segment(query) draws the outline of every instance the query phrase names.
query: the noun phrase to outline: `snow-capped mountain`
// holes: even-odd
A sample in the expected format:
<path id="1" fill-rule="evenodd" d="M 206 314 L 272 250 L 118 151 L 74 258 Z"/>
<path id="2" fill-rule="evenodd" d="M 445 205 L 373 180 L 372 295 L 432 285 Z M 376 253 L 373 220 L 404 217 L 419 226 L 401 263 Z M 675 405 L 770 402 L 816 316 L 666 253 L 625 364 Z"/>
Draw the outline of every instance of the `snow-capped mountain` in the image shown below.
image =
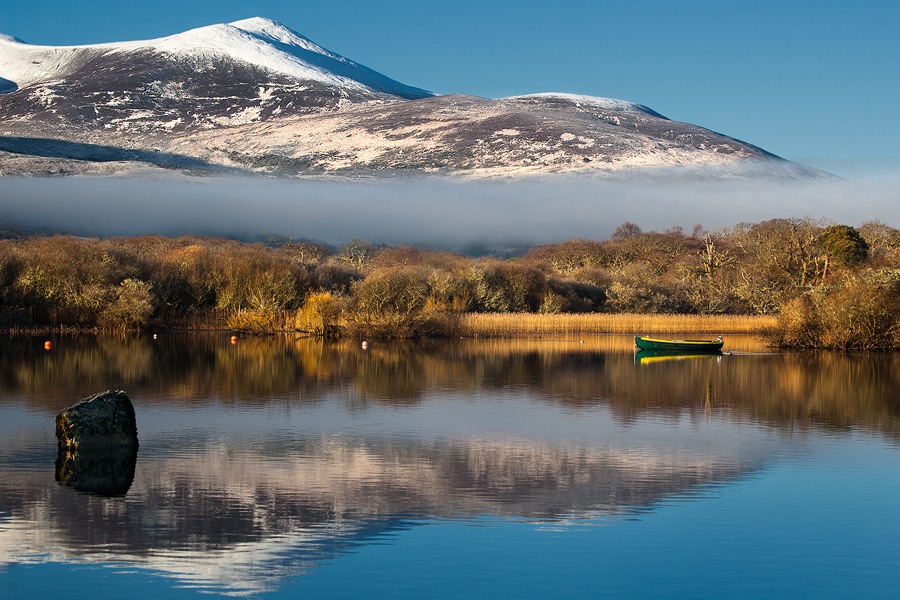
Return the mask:
<path id="1" fill-rule="evenodd" d="M 400 83 L 326 49 L 282 25 L 261 17 L 214 25 L 155 40 L 65 47 L 32 46 L 8 35 L 0 38 L 0 174 L 95 172 L 121 172 L 143 165 L 210 171 L 264 171 L 284 176 L 409 171 L 463 171 L 477 175 L 512 174 L 574 170 L 604 172 L 624 167 L 672 165 L 732 165 L 753 159 L 782 169 L 788 163 L 756 147 L 696 126 L 672 121 L 643 106 L 623 101 L 564 94 L 540 94 L 493 100 L 461 95 L 441 96 Z"/>
<path id="2" fill-rule="evenodd" d="M 4 98 L 0 115 L 5 120 L 23 120 L 117 130 L 181 130 L 186 128 L 226 126 L 281 115 L 296 115 L 335 109 L 357 103 L 386 102 L 427 97 L 433 94 L 402 84 L 325 49 L 278 23 L 266 19 L 254 18 L 227 24 L 214 25 L 155 40 L 68 47 L 30 46 L 7 36 L 0 41 L 0 86 L 12 97 Z"/>

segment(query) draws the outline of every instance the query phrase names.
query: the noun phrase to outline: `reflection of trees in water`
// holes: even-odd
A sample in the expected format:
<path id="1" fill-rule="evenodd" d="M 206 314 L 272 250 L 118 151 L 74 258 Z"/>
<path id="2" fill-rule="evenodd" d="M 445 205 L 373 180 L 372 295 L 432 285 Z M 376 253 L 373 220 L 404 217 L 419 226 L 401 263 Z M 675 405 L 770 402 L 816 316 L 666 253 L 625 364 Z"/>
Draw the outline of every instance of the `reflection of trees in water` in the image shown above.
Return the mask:
<path id="1" fill-rule="evenodd" d="M 900 356 L 871 357 L 826 353 L 758 356 L 728 356 L 651 365 L 636 371 L 616 370 L 618 378 L 611 387 L 622 390 L 611 405 L 625 414 L 682 407 L 705 411 L 726 410 L 735 416 L 786 428 L 823 425 L 833 427 L 861 426 L 896 435 L 900 430 Z M 640 377 L 642 373 L 653 373 L 648 377 Z"/>
<path id="2" fill-rule="evenodd" d="M 0 388 L 8 394 L 36 395 L 36 400 L 42 402 L 59 399 L 62 393 L 68 404 L 59 404 L 59 410 L 77 400 L 107 389 L 116 389 L 115 382 L 122 381 L 135 385 L 146 381 L 153 371 L 153 350 L 144 339 L 128 336 L 105 337 L 99 340 L 94 336 L 75 336 L 53 341 L 53 350 L 44 350 L 44 338 L 26 336 L 13 338 L 0 338 Z"/>
<path id="3" fill-rule="evenodd" d="M 432 340 L 373 344 L 365 351 L 355 342 L 283 337 L 243 338 L 234 346 L 225 334 L 170 334 L 153 341 L 149 336 L 97 338 L 90 336 L 60 339 L 48 353 L 36 339 L 20 338 L 1 342 L 0 383 L 9 394 L 28 396 L 54 411 L 81 397 L 109 388 L 127 389 L 139 402 L 206 402 L 254 404 L 282 402 L 285 396 L 309 401 L 338 397 L 361 407 L 370 402 L 398 404 L 416 403 L 441 390 L 490 393 L 526 387 L 563 406 L 610 405 L 623 420 L 648 411 L 692 411 L 700 418 L 705 412 L 726 410 L 735 416 L 787 427 L 825 425 L 835 427 L 859 425 L 893 433 L 900 431 L 900 356 L 870 357 L 829 353 L 707 357 L 635 365 L 630 349 L 632 342 L 628 336 L 596 336 L 573 340 L 521 338 L 510 340 Z M 731 344 L 749 344 L 733 337 Z"/>

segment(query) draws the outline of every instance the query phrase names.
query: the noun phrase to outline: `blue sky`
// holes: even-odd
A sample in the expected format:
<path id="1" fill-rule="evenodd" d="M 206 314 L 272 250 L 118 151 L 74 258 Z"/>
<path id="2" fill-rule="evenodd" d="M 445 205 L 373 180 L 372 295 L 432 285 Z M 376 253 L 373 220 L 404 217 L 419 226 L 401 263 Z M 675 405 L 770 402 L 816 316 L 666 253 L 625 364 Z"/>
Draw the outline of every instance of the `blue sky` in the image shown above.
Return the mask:
<path id="1" fill-rule="evenodd" d="M 840 172 L 847 164 L 900 165 L 900 120 L 895 115 L 900 102 L 900 1 L 771 1 L 646 0 L 638 3 L 596 1 L 458 0 L 453 3 L 429 3 L 418 0 L 345 1 L 338 3 L 265 0 L 242 2 L 231 0 L 155 0 L 151 3 L 126 0 L 41 0 L 0 3 L 0 31 L 35 44 L 66 45 L 160 37 L 204 25 L 261 15 L 281 22 L 323 46 L 403 82 L 439 93 L 465 93 L 487 97 L 554 91 L 609 97 L 642 103 L 673 119 L 694 123 L 749 142 L 780 155 Z"/>

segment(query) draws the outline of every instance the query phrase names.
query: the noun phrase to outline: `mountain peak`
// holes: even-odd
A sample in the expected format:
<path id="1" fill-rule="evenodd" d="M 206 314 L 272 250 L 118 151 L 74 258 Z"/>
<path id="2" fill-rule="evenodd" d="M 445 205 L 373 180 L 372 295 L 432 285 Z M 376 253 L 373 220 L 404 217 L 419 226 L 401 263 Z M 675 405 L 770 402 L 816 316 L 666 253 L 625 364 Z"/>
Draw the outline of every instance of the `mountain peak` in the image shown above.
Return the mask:
<path id="1" fill-rule="evenodd" d="M 271 41 L 291 45 L 310 46 L 311 51 L 314 48 L 321 53 L 330 54 L 328 51 L 315 44 L 305 37 L 293 30 L 278 22 L 262 17 L 253 17 L 246 19 L 240 20 L 228 23 L 228 25 Z"/>
<path id="2" fill-rule="evenodd" d="M 226 56 L 262 68 L 302 80 L 315 81 L 331 86 L 359 91 L 389 94 L 409 99 L 432 96 L 430 92 L 402 84 L 349 59 L 329 51 L 289 28 L 270 19 L 255 17 L 248 19 L 198 28 L 157 40 L 151 40 L 142 44 L 151 49 L 185 55 L 211 55 Z"/>
<path id="3" fill-rule="evenodd" d="M 44 81 L 57 80 L 60 75 L 78 69 L 101 54 L 128 52 L 148 52 L 163 53 L 192 60 L 212 57 L 229 59 L 253 68 L 259 68 L 297 80 L 313 82 L 355 94 L 372 95 L 385 94 L 405 99 L 430 97 L 432 93 L 400 83 L 351 60 L 329 51 L 296 32 L 270 19 L 255 17 L 230 23 L 205 26 L 162 38 L 149 40 L 60 47 L 26 45 L 18 39 L 4 35 L 0 40 L 11 44 L 0 56 L 0 76 L 10 83 L 0 86 L 3 90 L 16 89 Z"/>

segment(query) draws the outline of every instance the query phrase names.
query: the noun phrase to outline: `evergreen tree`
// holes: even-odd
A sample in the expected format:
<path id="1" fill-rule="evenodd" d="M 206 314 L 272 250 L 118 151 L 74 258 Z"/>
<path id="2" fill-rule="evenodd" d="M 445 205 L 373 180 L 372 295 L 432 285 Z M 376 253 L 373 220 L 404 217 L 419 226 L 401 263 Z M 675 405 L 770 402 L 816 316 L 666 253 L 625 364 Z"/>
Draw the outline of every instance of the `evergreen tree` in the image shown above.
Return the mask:
<path id="1" fill-rule="evenodd" d="M 854 227 L 843 225 L 833 225 L 826 228 L 822 233 L 820 238 L 823 246 L 829 257 L 837 263 L 848 268 L 855 266 L 867 258 L 869 246 Z"/>

